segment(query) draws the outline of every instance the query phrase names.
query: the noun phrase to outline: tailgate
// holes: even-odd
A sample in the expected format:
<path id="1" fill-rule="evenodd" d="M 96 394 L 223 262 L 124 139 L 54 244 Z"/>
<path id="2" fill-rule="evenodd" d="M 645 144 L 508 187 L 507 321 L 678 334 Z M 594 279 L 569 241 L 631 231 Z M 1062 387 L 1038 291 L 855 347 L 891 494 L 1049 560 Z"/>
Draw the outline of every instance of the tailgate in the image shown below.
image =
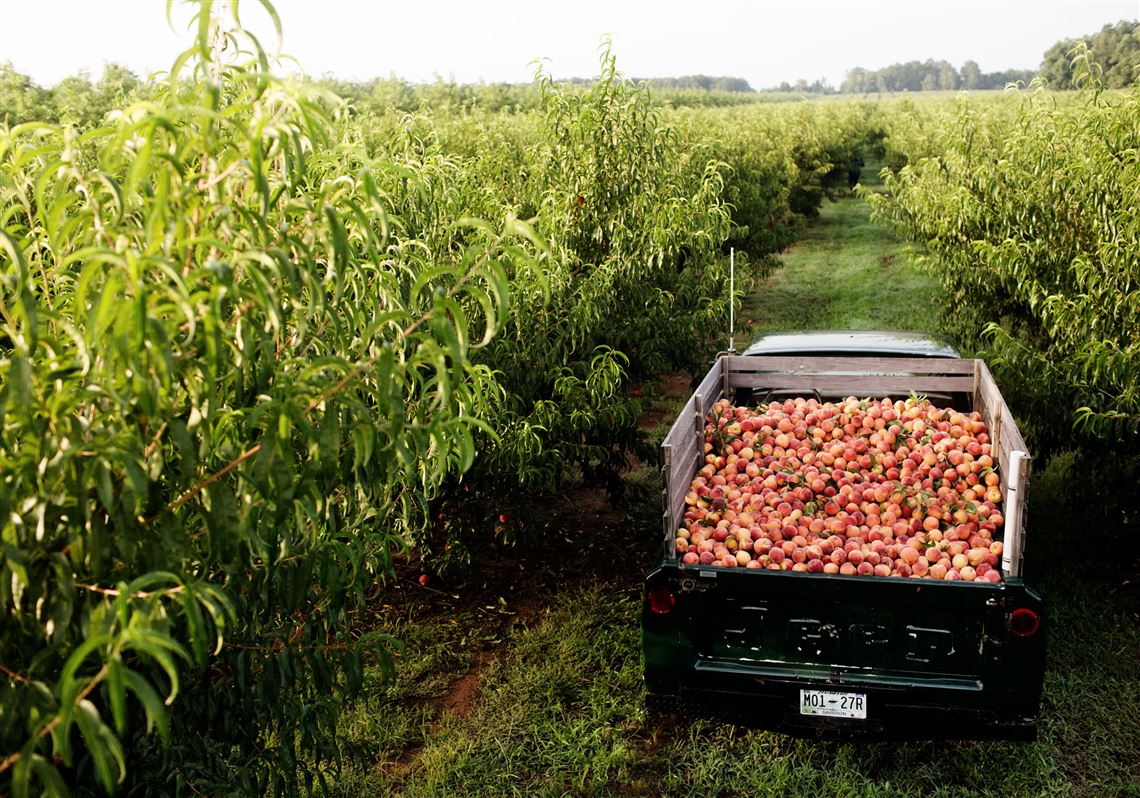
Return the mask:
<path id="1" fill-rule="evenodd" d="M 835 683 L 903 687 L 922 686 L 981 693 L 998 666 L 1005 624 L 1003 584 L 832 576 L 822 579 L 810 574 L 720 569 L 683 569 L 676 617 L 696 659 L 692 675 L 699 681 L 719 672 L 764 677 L 795 677 Z"/>

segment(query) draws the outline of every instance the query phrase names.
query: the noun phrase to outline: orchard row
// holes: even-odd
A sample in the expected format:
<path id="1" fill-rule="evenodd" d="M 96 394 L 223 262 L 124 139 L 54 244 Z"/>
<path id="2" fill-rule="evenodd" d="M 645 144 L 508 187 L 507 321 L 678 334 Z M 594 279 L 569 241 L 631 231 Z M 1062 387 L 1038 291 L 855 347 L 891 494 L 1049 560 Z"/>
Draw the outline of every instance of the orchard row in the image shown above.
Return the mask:
<path id="1" fill-rule="evenodd" d="M 306 84 L 274 76 L 272 57 L 236 25 L 232 4 L 199 5 L 196 42 L 171 72 L 87 129 L 34 122 L 0 130 L 0 602 L 0 701 L 0 792 L 66 794 L 94 782 L 131 793 L 169 792 L 184 774 L 218 794 L 297 793 L 305 776 L 339 761 L 338 711 L 362 686 L 365 660 L 391 674 L 390 640 L 356 632 L 353 620 L 392 572 L 394 552 L 420 552 L 439 568 L 458 567 L 513 496 L 616 470 L 641 441 L 641 403 L 624 389 L 630 380 L 701 359 L 727 318 L 728 248 L 738 249 L 739 287 L 792 239 L 869 135 L 869 110 L 850 105 L 665 112 L 603 53 L 598 82 L 583 88 L 537 80 L 538 108 L 525 114 L 368 111 Z"/>

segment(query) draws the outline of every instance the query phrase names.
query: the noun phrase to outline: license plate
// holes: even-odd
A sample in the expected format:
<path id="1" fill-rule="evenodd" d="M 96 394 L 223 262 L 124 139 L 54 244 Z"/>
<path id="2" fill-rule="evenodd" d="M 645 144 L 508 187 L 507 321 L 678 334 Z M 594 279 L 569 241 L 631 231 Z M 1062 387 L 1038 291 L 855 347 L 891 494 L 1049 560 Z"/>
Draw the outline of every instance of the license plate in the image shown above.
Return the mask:
<path id="1" fill-rule="evenodd" d="M 867 719 L 867 702 L 866 695 L 859 693 L 806 690 L 800 689 L 800 715 L 809 715 L 861 719 Z"/>

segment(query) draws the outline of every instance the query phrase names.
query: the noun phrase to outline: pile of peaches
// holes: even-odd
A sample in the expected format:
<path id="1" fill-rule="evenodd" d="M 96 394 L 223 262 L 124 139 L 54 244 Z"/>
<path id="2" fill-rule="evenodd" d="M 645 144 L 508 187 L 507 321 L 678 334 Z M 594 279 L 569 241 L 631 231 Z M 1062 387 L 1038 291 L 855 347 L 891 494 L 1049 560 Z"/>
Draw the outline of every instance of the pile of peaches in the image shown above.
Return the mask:
<path id="1" fill-rule="evenodd" d="M 685 564 L 850 575 L 1000 582 L 1002 546 L 1001 482 L 986 425 L 978 412 L 962 413 L 916 397 L 901 400 L 848 398 L 836 403 L 801 398 L 754 408 L 736 406 L 723 399 L 712 408 L 705 427 L 704 463 L 690 485 L 675 542 L 677 554 Z"/>

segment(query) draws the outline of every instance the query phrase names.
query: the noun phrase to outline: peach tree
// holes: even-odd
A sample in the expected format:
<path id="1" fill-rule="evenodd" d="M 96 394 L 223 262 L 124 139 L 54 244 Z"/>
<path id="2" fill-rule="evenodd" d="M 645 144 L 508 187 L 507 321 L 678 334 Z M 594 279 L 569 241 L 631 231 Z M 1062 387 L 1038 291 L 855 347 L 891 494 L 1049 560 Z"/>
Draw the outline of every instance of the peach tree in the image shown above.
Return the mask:
<path id="1" fill-rule="evenodd" d="M 897 174 L 886 173 L 887 195 L 869 196 L 879 215 L 922 246 L 924 261 L 938 274 L 964 312 L 982 320 L 991 359 L 1001 376 L 1017 387 L 1007 393 L 1041 450 L 1073 448 L 1082 452 L 1081 469 L 1099 476 L 1072 481 L 1089 489 L 1089 507 L 1120 509 L 1129 503 L 1140 460 L 1140 225 L 1134 208 L 1140 171 L 1136 154 L 1140 139 L 1140 92 L 1104 92 L 1088 50 L 1073 51 L 1073 68 L 1083 89 L 1071 98 L 1058 99 L 1038 86 L 1010 97 L 1011 102 L 988 106 L 962 98 L 922 135 L 909 135 L 904 139 L 923 146 Z"/>
<path id="2" fill-rule="evenodd" d="M 273 75 L 270 55 L 238 23 L 236 5 L 203 4 L 196 11 L 196 40 L 149 99 L 114 112 L 95 129 L 28 123 L 0 131 L 0 702 L 0 789 L 16 796 L 132 784 L 163 792 L 293 792 L 313 777 L 297 763 L 335 758 L 339 702 L 360 687 L 365 654 L 390 667 L 389 640 L 354 631 L 353 617 L 443 480 L 471 466 L 475 437 L 502 399 L 489 370 L 472 362 L 473 351 L 489 342 L 509 309 L 507 271 L 524 272 L 532 261 L 529 227 L 510 218 L 499 226 L 438 217 L 431 247 L 405 233 L 411 209 L 383 189 L 394 171 L 408 196 L 424 198 L 430 174 L 372 157 L 346 130 L 337 98 Z"/>

